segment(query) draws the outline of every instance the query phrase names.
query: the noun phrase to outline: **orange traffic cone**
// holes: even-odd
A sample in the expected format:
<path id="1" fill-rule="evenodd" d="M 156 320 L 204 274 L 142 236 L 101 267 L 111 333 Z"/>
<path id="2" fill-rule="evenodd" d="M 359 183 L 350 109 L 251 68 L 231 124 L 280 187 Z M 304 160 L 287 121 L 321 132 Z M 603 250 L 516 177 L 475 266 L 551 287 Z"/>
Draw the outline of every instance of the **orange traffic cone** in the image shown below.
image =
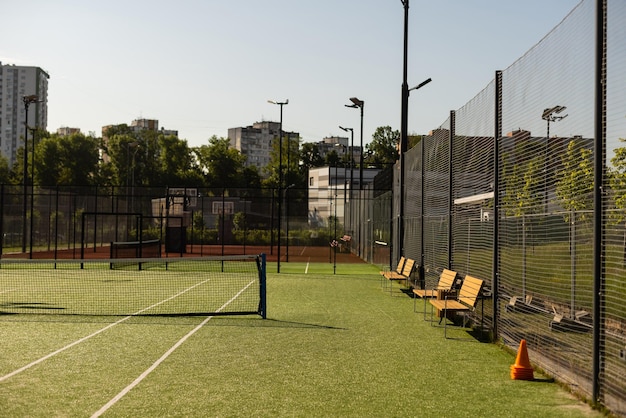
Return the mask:
<path id="1" fill-rule="evenodd" d="M 511 366 L 511 378 L 514 380 L 534 380 L 533 369 L 529 360 L 526 344 L 526 340 L 522 339 L 519 347 L 517 355 L 515 364 Z"/>

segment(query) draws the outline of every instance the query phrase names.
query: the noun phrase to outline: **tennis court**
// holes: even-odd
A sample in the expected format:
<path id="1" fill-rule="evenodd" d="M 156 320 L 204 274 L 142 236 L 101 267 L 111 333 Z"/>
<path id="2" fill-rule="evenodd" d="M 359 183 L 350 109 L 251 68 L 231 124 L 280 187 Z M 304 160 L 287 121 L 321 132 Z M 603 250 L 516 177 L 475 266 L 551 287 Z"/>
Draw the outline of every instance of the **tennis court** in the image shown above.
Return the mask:
<path id="1" fill-rule="evenodd" d="M 23 284 L 13 278 L 5 281 L 5 268 L 0 269 L 0 328 L 2 332 L 0 366 L 0 410 L 2 416 L 309 416 L 547 416 L 566 417 L 601 416 L 554 384 L 541 378 L 537 381 L 511 381 L 508 370 L 514 355 L 493 344 L 482 344 L 464 329 L 453 329 L 453 339 L 444 340 L 441 328 L 424 321 L 421 314 L 413 312 L 413 300 L 401 293 L 382 292 L 377 267 L 365 264 L 301 263 L 290 262 L 282 265 L 280 274 L 273 274 L 275 265 L 267 265 L 267 320 L 258 314 L 232 316 L 167 314 L 151 315 L 121 315 L 128 309 L 119 309 L 119 314 L 81 313 L 62 315 L 52 312 L 11 312 L 8 305 Z M 158 295 L 147 291 L 131 310 L 166 299 L 204 278 L 173 274 L 174 285 L 153 284 L 159 291 Z M 100 280 L 109 284 L 109 273 L 124 284 L 148 271 L 101 270 Z M 246 285 L 237 284 L 210 304 L 227 309 Z M 221 269 L 208 275 L 216 281 Z"/>

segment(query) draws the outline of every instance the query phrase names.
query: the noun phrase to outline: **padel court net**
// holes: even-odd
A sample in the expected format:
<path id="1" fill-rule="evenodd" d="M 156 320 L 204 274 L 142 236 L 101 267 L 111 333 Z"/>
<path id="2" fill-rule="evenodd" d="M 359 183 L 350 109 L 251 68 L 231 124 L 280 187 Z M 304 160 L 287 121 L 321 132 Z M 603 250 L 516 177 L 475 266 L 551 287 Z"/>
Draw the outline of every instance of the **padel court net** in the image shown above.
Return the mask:
<path id="1" fill-rule="evenodd" d="M 111 315 L 125 316 L 130 315 L 144 316 L 155 315 L 171 316 L 180 315 L 239 315 L 256 314 L 265 318 L 266 311 L 265 300 L 266 279 L 265 258 L 265 254 L 234 256 L 186 258 L 162 258 L 91 260 L 44 260 L 0 259 L 0 314 Z M 124 269 L 110 268 L 114 264 L 123 263 Z"/>

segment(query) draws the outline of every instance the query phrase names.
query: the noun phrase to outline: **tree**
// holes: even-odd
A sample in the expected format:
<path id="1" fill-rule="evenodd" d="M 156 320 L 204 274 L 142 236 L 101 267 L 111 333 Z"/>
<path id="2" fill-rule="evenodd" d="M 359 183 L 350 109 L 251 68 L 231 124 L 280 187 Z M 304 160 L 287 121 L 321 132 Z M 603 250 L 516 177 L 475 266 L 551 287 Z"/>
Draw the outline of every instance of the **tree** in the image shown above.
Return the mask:
<path id="1" fill-rule="evenodd" d="M 398 143 L 399 145 L 400 135 L 399 131 L 393 129 L 389 126 L 384 126 L 382 127 L 378 127 L 372 137 L 372 141 L 365 146 L 367 150 L 364 156 L 364 163 L 368 166 L 378 168 L 383 168 L 398 161 L 399 156 Z"/>
<path id="2" fill-rule="evenodd" d="M 542 155 L 529 158 L 529 156 L 536 154 L 533 150 L 537 148 L 538 141 L 530 138 L 516 140 L 513 150 L 502 152 L 501 177 L 502 185 L 501 189 L 503 193 L 501 201 L 505 216 L 522 216 L 541 212 L 543 208 L 544 190 L 543 183 L 539 181 L 543 176 L 544 161 Z"/>
<path id="3" fill-rule="evenodd" d="M 107 133 L 108 139 L 104 147 L 109 163 L 113 167 L 109 171 L 113 173 L 112 184 L 119 185 L 130 185 L 131 179 L 130 169 L 134 166 L 131 159 L 135 156 L 131 152 L 135 153 L 139 144 L 138 138 L 131 132 L 126 132 L 118 127 L 107 128 Z"/>
<path id="4" fill-rule="evenodd" d="M 95 184 L 99 168 L 99 150 L 100 144 L 99 139 L 78 133 L 67 136 L 61 136 L 53 134 L 43 139 L 36 145 L 34 171 L 35 184 L 49 187 L 58 185 L 71 186 L 83 186 Z"/>
<path id="5" fill-rule="evenodd" d="M 282 145 L 282 152 L 280 149 L 280 141 L 274 139 L 270 155 L 270 161 L 264 169 L 267 176 L 263 183 L 265 186 L 270 188 L 278 186 L 280 178 L 280 168 L 282 167 L 283 186 L 287 186 L 293 184 L 297 185 L 303 183 L 302 174 L 299 165 L 302 159 L 299 147 L 299 139 L 289 138 L 283 138 Z M 282 161 L 279 159 L 282 155 Z"/>
<path id="6" fill-rule="evenodd" d="M 558 174 L 558 181 L 556 187 L 556 194 L 562 207 L 569 211 L 584 211 L 593 209 L 593 199 L 594 167 L 592 150 L 584 146 L 581 141 L 571 140 L 568 145 L 566 154 L 562 157 L 563 168 Z M 585 219 L 588 215 L 581 213 L 581 219 Z"/>
<path id="7" fill-rule="evenodd" d="M 9 161 L 4 155 L 0 154 L 0 184 L 8 184 L 10 181 L 10 174 Z"/>
<path id="8" fill-rule="evenodd" d="M 302 163 L 302 167 L 307 170 L 311 168 L 320 167 L 324 166 L 324 159 L 321 157 L 318 144 L 314 143 L 303 143 L 302 148 L 300 154 L 300 159 Z"/>
<path id="9" fill-rule="evenodd" d="M 237 149 L 230 147 L 230 141 L 226 138 L 219 138 L 214 136 L 209 139 L 209 144 L 196 148 L 195 151 L 200 168 L 205 174 L 206 178 L 206 182 L 209 187 L 219 188 L 228 186 L 235 188 L 244 186 L 243 179 L 243 169 L 246 157 L 240 153 Z"/>
<path id="10" fill-rule="evenodd" d="M 166 136 L 159 133 L 157 155 L 158 165 L 157 169 L 160 176 L 159 186 L 186 187 L 196 187 L 204 185 L 203 178 L 200 168 L 196 163 L 193 157 L 192 151 L 189 147 L 187 141 L 179 139 L 177 136 L 172 135 Z M 142 157 L 150 157 L 144 153 Z M 150 147 L 143 145 L 148 149 Z M 151 160 L 149 158 L 145 161 Z"/>
<path id="11" fill-rule="evenodd" d="M 340 163 L 341 161 L 339 156 L 336 150 L 332 149 L 334 150 L 332 150 L 326 154 L 325 158 L 325 162 L 327 166 L 332 167 L 339 167 L 343 164 Z"/>
<path id="12" fill-rule="evenodd" d="M 408 141 L 407 148 L 410 149 L 416 146 L 422 139 L 422 135 L 414 134 L 409 134 L 407 137 L 407 143 Z"/>
<path id="13" fill-rule="evenodd" d="M 254 166 L 245 166 L 243 169 L 243 183 L 246 188 L 259 190 L 262 186 L 261 176 L 257 167 L 253 165 Z"/>
<path id="14" fill-rule="evenodd" d="M 617 221 L 620 222 L 624 220 L 622 214 L 624 209 L 626 209 L 626 147 L 615 148 L 615 154 L 611 161 L 613 166 L 608 173 L 611 187 L 614 197 L 615 207 L 622 210 L 615 212 L 618 218 Z M 620 137 L 619 141 L 626 144 L 626 139 Z"/>

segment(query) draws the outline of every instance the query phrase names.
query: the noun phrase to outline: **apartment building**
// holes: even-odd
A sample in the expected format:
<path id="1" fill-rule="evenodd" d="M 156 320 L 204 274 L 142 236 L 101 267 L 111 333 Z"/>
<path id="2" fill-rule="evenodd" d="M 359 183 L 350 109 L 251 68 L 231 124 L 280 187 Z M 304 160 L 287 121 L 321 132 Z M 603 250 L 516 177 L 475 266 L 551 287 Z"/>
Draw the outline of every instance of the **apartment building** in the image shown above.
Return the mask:
<path id="1" fill-rule="evenodd" d="M 266 166 L 270 163 L 270 157 L 274 142 L 279 140 L 280 134 L 280 123 L 276 122 L 264 121 L 254 123 L 252 126 L 232 128 L 228 129 L 228 137 L 231 147 L 236 149 L 247 157 L 246 166 L 255 166 L 260 169 Z M 290 144 L 295 151 L 299 145 L 299 132 L 287 132 L 283 131 L 283 146 L 288 139 Z"/>
<path id="2" fill-rule="evenodd" d="M 7 158 L 11 166 L 15 163 L 18 149 L 24 146 L 24 140 L 29 140 L 32 134 L 30 130 L 34 128 L 47 129 L 47 107 L 49 75 L 42 68 L 29 66 L 3 65 L 0 61 L 0 153 Z M 25 96 L 31 96 L 32 102 L 25 105 Z M 28 122 L 28 137 L 26 137 L 26 122 Z M 25 112 L 28 107 L 28 116 Z"/>
<path id="3" fill-rule="evenodd" d="M 67 137 L 65 136 L 70 136 L 76 134 L 80 134 L 81 132 L 80 128 L 68 127 L 61 127 L 56 130 L 57 135 Z"/>

